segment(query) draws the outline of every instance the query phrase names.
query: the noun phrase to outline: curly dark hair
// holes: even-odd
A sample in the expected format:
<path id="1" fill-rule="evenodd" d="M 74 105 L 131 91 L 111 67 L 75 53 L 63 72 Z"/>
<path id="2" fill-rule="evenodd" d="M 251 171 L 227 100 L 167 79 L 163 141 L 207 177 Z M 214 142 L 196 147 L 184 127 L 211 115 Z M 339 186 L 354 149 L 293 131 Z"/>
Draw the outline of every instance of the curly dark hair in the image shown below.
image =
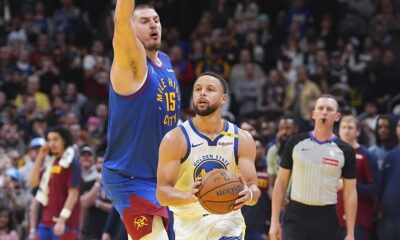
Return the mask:
<path id="1" fill-rule="evenodd" d="M 58 126 L 54 126 L 56 127 L 49 128 L 46 133 L 46 137 L 47 137 L 49 133 L 54 132 L 52 133 L 57 133 L 60 135 L 64 142 L 64 147 L 65 149 L 68 147 L 73 145 L 73 139 L 71 133 L 66 128 Z"/>
<path id="2" fill-rule="evenodd" d="M 396 126 L 397 122 L 395 118 L 390 115 L 386 114 L 379 116 L 376 122 L 375 134 L 376 138 L 376 142 L 377 146 L 382 146 L 382 140 L 380 139 L 378 131 L 379 131 L 379 124 L 380 120 L 387 120 L 389 124 L 389 134 L 388 139 L 386 144 L 388 149 L 391 149 L 398 145 L 398 140 L 396 134 Z"/>

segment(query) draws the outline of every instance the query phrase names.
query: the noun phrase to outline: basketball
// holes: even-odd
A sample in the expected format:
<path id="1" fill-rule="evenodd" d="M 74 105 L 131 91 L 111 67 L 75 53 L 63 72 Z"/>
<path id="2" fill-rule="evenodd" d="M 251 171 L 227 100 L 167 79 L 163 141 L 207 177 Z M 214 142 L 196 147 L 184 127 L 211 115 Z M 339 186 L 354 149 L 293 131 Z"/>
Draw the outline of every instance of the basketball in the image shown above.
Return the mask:
<path id="1" fill-rule="evenodd" d="M 224 214 L 228 213 L 232 211 L 235 204 L 235 200 L 239 198 L 239 194 L 243 189 L 243 187 L 238 177 L 237 177 L 232 173 L 224 169 L 214 169 L 206 174 L 202 179 L 199 187 L 199 191 L 197 195 L 200 203 L 203 208 L 209 212 L 213 214 Z"/>

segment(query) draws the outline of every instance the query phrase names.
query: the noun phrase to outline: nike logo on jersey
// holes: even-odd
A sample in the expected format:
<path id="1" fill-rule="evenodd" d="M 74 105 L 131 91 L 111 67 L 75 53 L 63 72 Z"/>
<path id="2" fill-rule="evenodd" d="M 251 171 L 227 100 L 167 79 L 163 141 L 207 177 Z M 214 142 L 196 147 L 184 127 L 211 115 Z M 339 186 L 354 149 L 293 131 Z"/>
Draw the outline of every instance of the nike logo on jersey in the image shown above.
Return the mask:
<path id="1" fill-rule="evenodd" d="M 204 143 L 194 144 L 192 142 L 191 147 L 193 148 L 197 147 L 203 144 Z"/>
<path id="2" fill-rule="evenodd" d="M 167 69 L 167 73 L 168 72 L 174 73 L 174 70 L 172 69 Z"/>

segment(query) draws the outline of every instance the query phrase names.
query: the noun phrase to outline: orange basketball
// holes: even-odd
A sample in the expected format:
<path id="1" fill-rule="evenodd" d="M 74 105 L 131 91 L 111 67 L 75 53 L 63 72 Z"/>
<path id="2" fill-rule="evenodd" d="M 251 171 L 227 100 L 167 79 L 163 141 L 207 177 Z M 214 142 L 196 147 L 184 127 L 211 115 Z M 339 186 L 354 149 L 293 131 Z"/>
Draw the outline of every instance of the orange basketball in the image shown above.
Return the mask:
<path id="1" fill-rule="evenodd" d="M 239 198 L 239 194 L 243 189 L 243 187 L 238 177 L 237 177 L 232 173 L 224 169 L 214 169 L 206 174 L 202 179 L 199 187 L 199 191 L 197 195 L 200 203 L 204 209 L 213 214 L 224 214 L 228 213 L 232 211 L 235 204 L 235 200 Z"/>

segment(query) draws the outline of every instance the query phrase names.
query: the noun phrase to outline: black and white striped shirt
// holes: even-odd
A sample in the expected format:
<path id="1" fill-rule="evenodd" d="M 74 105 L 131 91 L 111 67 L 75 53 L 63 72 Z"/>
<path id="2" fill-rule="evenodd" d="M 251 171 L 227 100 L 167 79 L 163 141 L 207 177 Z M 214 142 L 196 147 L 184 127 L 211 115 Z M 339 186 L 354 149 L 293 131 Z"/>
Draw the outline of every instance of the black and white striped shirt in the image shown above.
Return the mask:
<path id="1" fill-rule="evenodd" d="M 322 142 L 318 141 L 310 132 L 292 136 L 287 142 L 283 154 L 280 167 L 292 170 L 292 182 L 290 199 L 307 205 L 316 206 L 320 206 L 336 204 L 337 200 L 337 186 L 341 177 L 348 179 L 353 179 L 356 177 L 355 152 L 352 146 L 341 140 L 336 136 L 329 140 Z"/>

